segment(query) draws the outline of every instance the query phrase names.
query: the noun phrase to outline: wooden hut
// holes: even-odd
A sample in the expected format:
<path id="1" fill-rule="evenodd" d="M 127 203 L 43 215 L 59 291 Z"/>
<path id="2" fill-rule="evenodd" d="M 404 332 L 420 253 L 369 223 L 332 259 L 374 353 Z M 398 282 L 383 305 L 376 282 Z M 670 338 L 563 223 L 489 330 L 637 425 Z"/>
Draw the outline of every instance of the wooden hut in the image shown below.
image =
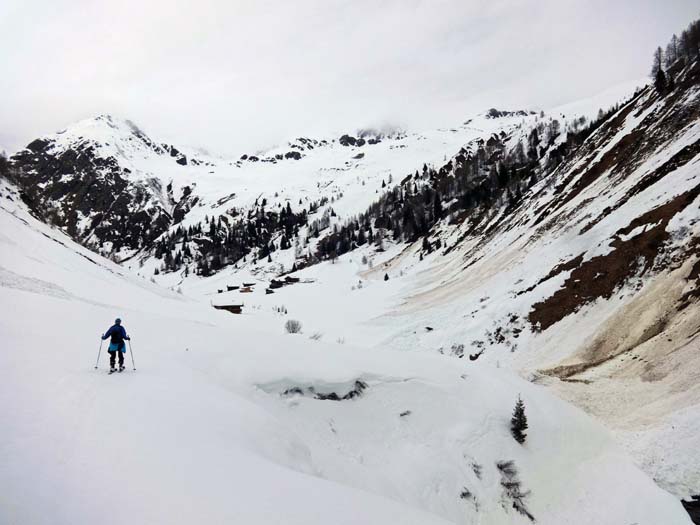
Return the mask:
<path id="1" fill-rule="evenodd" d="M 220 310 L 225 310 L 230 312 L 234 314 L 242 314 L 243 304 L 233 304 L 231 305 L 213 305 L 214 308 Z"/>

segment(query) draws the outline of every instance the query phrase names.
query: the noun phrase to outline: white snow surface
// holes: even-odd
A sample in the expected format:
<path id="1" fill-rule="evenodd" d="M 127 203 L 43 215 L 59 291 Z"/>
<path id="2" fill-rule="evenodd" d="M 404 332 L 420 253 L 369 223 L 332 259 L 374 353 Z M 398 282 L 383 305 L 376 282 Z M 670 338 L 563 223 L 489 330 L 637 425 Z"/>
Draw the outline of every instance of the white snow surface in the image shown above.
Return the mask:
<path id="1" fill-rule="evenodd" d="M 173 273 L 158 276 L 159 284 L 184 291 L 182 295 L 148 281 L 159 260 L 118 266 L 81 247 L 29 215 L 6 184 L 0 190 L 0 287 L 3 309 L 0 325 L 7 351 L 0 353 L 0 416 L 5 423 L 0 448 L 0 522 L 15 523 L 414 523 L 530 523 L 505 496 L 496 462 L 513 460 L 526 495 L 523 502 L 538 524 L 678 524 L 691 522 L 676 498 L 688 494 L 697 478 L 697 389 L 691 385 L 678 395 L 664 383 L 642 383 L 636 376 L 625 384 L 631 393 L 619 404 L 620 379 L 605 377 L 616 364 L 584 376 L 592 385 L 540 380 L 538 369 L 564 362 L 655 283 L 644 283 L 638 296 L 632 285 L 535 335 L 523 322 L 532 304 L 556 292 L 570 273 L 565 271 L 526 294 L 515 294 L 538 282 L 554 266 L 582 253 L 585 260 L 611 251 L 610 238 L 641 213 L 697 184 L 697 159 L 645 190 L 582 236 L 576 226 L 617 201 L 639 178 L 700 136 L 698 123 L 688 127 L 620 184 L 610 186 L 605 175 L 557 212 L 563 223 L 551 236 L 538 237 L 533 210 L 555 198 L 551 180 L 536 185 L 536 205 L 520 211 L 518 226 L 484 243 L 472 236 L 447 257 L 437 251 L 419 261 L 417 248 L 388 244 L 383 254 L 367 247 L 296 273 L 303 281 L 266 295 L 268 280 L 294 263 L 294 249 L 274 251 L 272 260 L 224 270 L 208 279 Z M 426 164 L 440 166 L 471 141 L 505 131 L 513 147 L 541 117 L 534 115 L 488 119 L 480 115 L 453 129 L 393 135 L 374 145 L 347 148 L 334 141 L 295 142 L 257 155 L 261 159 L 299 150 L 303 158 L 271 162 L 224 159 L 178 146 L 189 162 L 183 167 L 168 152 L 139 140 L 131 123 L 110 117 L 91 118 L 50 137 L 60 149 L 90 140 L 101 155 L 115 157 L 136 181 L 172 184 L 175 200 L 188 185 L 201 201 L 183 220 L 186 226 L 234 208 L 245 209 L 264 197 L 270 207 L 329 198 L 340 224 L 380 197 L 382 180 L 396 182 Z M 108 377 L 104 346 L 98 371 L 93 369 L 101 334 L 118 315 L 133 338 L 136 369 Z M 617 87 L 595 98 L 548 111 L 544 119 L 589 115 L 624 97 Z M 525 445 L 516 444 L 507 428 L 517 396 L 524 398 L 530 426 Z M 511 314 L 519 315 L 520 338 L 495 343 L 486 337 Z M 700 228 L 695 205 L 668 224 L 674 234 Z M 314 399 L 313 392 L 347 394 L 358 381 L 368 385 L 358 398 L 340 401 Z M 477 341 L 488 351 L 476 361 L 451 357 L 454 345 L 465 344 L 464 354 L 478 351 Z M 457 241 L 465 227 L 438 226 L 445 246 Z M 252 294 L 216 291 L 245 282 L 256 282 Z M 644 116 L 630 116 L 612 143 L 624 137 Z M 211 305 L 244 304 L 242 316 L 212 309 Z M 287 319 L 302 321 L 302 334 L 284 334 Z M 601 418 L 612 431 L 557 396 L 570 400 Z M 641 401 L 633 415 L 623 413 L 632 397 Z"/>
<path id="2" fill-rule="evenodd" d="M 396 246 L 375 257 L 375 269 L 358 272 L 357 252 L 299 273 L 306 281 L 267 297 L 258 286 L 240 316 L 212 309 L 204 292 L 233 276 L 222 274 L 208 280 L 193 280 L 185 296 L 168 291 L 88 251 L 29 215 L 8 186 L 3 183 L 0 216 L 0 292 L 3 308 L 0 324 L 5 350 L 0 355 L 0 416 L 4 424 L 0 450 L 0 522 L 25 524 L 138 523 L 421 523 L 530 523 L 505 496 L 497 461 L 514 461 L 527 510 L 542 524 L 689 524 L 689 519 L 676 498 L 658 487 L 613 440 L 607 430 L 578 409 L 555 397 L 551 390 L 522 380 L 516 373 L 489 360 L 470 362 L 419 350 L 408 338 L 382 344 L 388 336 L 405 332 L 422 322 L 393 316 L 391 307 L 415 285 L 384 265 L 385 259 L 405 257 Z M 133 338 L 125 373 L 107 376 L 104 344 L 98 370 L 93 369 L 101 335 L 118 315 Z M 509 417 L 519 394 L 525 401 L 530 427 L 525 445 L 517 444 L 509 434 Z M 368 385 L 358 398 L 340 401 L 314 399 L 310 392 L 346 394 L 358 380 Z M 305 324 L 301 334 L 284 334 L 284 320 L 297 317 Z M 289 314 L 281 316 L 274 307 L 283 303 Z M 304 394 L 282 395 L 295 387 Z M 359 289 L 348 284 L 362 279 Z"/>

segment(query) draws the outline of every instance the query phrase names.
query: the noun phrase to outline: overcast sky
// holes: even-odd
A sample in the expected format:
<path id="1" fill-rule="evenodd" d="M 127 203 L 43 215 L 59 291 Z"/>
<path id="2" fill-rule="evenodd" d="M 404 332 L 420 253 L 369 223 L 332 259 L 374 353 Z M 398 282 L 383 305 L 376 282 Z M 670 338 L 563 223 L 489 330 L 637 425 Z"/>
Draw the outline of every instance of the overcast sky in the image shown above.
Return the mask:
<path id="1" fill-rule="evenodd" d="M 268 1 L 206 0 L 181 1 L 117 0 L 1 0 L 0 9 L 0 145 L 13 151 L 40 135 L 58 130 L 74 121 L 106 112 L 133 120 L 158 139 L 204 147 L 220 153 L 237 153 L 271 145 L 296 135 L 319 136 L 371 126 L 395 125 L 415 129 L 454 125 L 484 108 L 547 108 L 596 94 L 611 86 L 647 75 L 653 49 L 700 15 L 698 0 L 425 0 L 272 0 Z"/>

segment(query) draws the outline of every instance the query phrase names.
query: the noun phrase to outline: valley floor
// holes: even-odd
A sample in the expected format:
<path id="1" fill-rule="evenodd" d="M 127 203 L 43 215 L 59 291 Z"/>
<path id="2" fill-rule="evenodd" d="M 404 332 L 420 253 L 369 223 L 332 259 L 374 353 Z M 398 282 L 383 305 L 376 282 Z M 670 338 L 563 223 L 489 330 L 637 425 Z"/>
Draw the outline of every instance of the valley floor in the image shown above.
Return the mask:
<path id="1" fill-rule="evenodd" d="M 397 332 L 399 320 L 387 313 L 406 290 L 400 274 L 384 282 L 379 259 L 377 272 L 358 272 L 358 263 L 347 257 L 300 273 L 307 280 L 267 296 L 262 287 L 246 297 L 244 314 L 237 316 L 211 308 L 207 300 L 233 301 L 233 293 L 193 299 L 216 288 L 217 282 L 202 282 L 182 295 L 165 290 L 77 246 L 21 211 L 4 206 L 0 213 L 0 292 L 4 306 L 0 326 L 6 350 L 0 354 L 0 413 L 5 424 L 0 449 L 0 515 L 2 523 L 328 523 L 526 523 L 619 524 L 690 523 L 678 500 L 654 484 L 615 443 L 606 429 L 544 387 L 530 383 L 505 367 L 458 359 L 420 348 L 387 348 L 386 335 Z M 98 370 L 93 369 L 101 334 L 118 315 L 131 335 L 137 371 L 107 376 L 104 348 Z M 525 401 L 530 427 L 525 445 L 517 444 L 509 434 L 509 417 L 519 394 Z M 303 324 L 302 334 L 284 334 L 283 324 L 288 318 L 298 318 Z M 362 288 L 347 285 L 362 278 Z"/>

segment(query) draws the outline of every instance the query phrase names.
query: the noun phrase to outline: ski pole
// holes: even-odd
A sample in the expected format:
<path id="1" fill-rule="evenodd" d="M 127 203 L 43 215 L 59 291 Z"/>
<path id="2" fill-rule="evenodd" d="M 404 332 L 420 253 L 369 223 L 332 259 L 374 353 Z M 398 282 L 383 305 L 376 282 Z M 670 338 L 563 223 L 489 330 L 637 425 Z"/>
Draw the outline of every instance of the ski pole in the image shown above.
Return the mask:
<path id="1" fill-rule="evenodd" d="M 129 341 L 129 345 L 132 362 L 133 370 L 136 371 L 134 359 L 133 350 L 130 339 Z"/>
<path id="2" fill-rule="evenodd" d="M 99 360 L 101 352 L 101 349 L 103 341 L 102 339 L 100 342 L 96 364 L 94 368 L 97 369 L 98 367 Z"/>

